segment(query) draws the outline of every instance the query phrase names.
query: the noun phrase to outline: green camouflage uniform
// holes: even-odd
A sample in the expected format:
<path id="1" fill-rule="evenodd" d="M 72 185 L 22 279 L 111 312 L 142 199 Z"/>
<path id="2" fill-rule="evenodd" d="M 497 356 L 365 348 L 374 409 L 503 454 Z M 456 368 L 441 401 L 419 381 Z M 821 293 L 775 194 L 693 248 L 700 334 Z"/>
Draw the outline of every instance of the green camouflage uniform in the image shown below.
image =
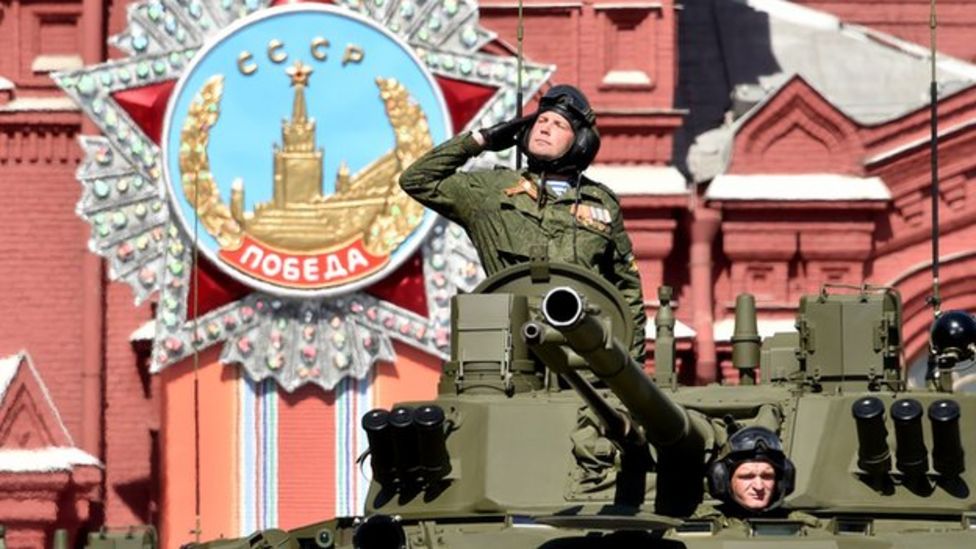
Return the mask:
<path id="1" fill-rule="evenodd" d="M 717 504 L 713 501 L 701 503 L 691 516 L 691 518 L 712 520 L 720 530 L 738 530 L 747 536 L 750 529 L 749 519 L 782 519 L 799 522 L 809 529 L 823 527 L 823 523 L 817 517 L 801 511 L 791 511 L 781 507 L 773 510 L 756 513 L 750 513 L 732 504 Z"/>
<path id="2" fill-rule="evenodd" d="M 533 246 L 546 245 L 549 260 L 576 264 L 600 273 L 620 291 L 629 305 L 636 325 L 632 354 L 642 365 L 645 357 L 644 343 L 646 319 L 639 277 L 630 240 L 624 229 L 619 203 L 612 191 L 598 183 L 582 178 L 580 189 L 571 188 L 560 197 L 547 191 L 542 209 L 537 205 L 539 175 L 526 171 L 521 173 L 508 169 L 459 172 L 461 166 L 482 152 L 482 148 L 468 132 L 455 137 L 434 148 L 410 166 L 400 177 L 400 186 L 416 200 L 465 228 L 478 252 L 483 266 L 489 276 L 507 267 L 529 261 Z"/>

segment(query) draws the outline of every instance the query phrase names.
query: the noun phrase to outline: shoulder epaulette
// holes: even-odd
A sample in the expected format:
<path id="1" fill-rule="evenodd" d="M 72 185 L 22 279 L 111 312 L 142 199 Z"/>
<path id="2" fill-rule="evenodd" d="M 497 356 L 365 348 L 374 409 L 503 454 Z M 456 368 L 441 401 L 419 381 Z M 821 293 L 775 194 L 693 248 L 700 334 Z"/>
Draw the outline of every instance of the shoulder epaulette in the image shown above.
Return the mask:
<path id="1" fill-rule="evenodd" d="M 615 204 L 619 206 L 620 202 L 618 197 L 609 187 L 597 181 L 591 179 L 585 176 L 581 176 L 581 184 L 584 188 L 589 187 L 590 189 L 597 190 Z"/>

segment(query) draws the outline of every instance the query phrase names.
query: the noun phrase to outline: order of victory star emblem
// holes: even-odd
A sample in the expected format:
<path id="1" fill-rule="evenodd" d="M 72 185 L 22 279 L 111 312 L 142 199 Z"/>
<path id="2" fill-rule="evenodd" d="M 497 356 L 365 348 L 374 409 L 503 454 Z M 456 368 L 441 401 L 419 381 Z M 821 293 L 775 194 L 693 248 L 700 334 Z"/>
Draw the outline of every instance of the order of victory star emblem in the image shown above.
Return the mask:
<path id="1" fill-rule="evenodd" d="M 270 8 L 268 0 L 224 0 L 217 2 L 146 0 L 130 5 L 127 30 L 110 41 L 128 57 L 55 75 L 56 81 L 103 133 L 80 138 L 86 156 L 77 174 L 83 189 L 76 213 L 91 226 L 90 249 L 106 259 L 112 279 L 129 283 L 138 302 L 155 299 L 155 320 L 133 337 L 152 339 L 152 372 L 180 362 L 202 349 L 221 344 L 220 361 L 240 365 L 252 380 L 273 378 L 288 392 L 308 383 L 331 389 L 344 378 L 365 378 L 376 361 L 395 361 L 394 339 L 438 357 L 448 356 L 451 295 L 472 289 L 483 278 L 476 252 L 462 229 L 418 205 L 398 188 L 398 176 L 412 161 L 454 132 L 495 124 L 515 115 L 518 61 L 513 57 L 489 53 L 494 34 L 479 26 L 477 0 L 394 0 L 386 1 L 338 0 L 332 5 L 301 3 Z M 521 81 L 526 98 L 545 84 L 555 67 L 524 63 Z M 510 150 L 479 156 L 480 167 L 515 162 Z"/>
<path id="2" fill-rule="evenodd" d="M 396 183 L 405 167 L 451 133 L 450 118 L 439 88 L 408 46 L 387 31 L 355 15 L 332 8 L 305 9 L 272 11 L 234 26 L 199 55 L 181 78 L 169 108 L 163 140 L 164 172 L 174 207 L 186 232 L 197 236 L 197 246 L 213 264 L 244 284 L 278 295 L 312 296 L 345 293 L 381 278 L 413 253 L 432 226 L 436 216 L 408 197 Z"/>

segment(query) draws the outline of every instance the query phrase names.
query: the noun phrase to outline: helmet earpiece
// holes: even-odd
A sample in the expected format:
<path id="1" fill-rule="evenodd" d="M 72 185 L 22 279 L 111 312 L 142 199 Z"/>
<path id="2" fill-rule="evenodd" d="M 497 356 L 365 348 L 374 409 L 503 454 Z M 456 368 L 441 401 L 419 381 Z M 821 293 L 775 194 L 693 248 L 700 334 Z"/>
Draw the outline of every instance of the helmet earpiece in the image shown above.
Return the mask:
<path id="1" fill-rule="evenodd" d="M 706 478 L 709 493 L 716 499 L 726 501 L 731 499 L 730 489 L 731 481 L 731 474 L 728 470 L 728 465 L 725 460 L 716 460 L 709 465 L 706 472 Z"/>
<path id="2" fill-rule="evenodd" d="M 600 137 L 594 126 L 585 126 L 576 131 L 575 141 L 567 156 L 575 157 L 574 167 L 579 171 L 584 170 L 595 159 L 600 147 Z"/>
<path id="3" fill-rule="evenodd" d="M 795 488 L 795 467 L 791 460 L 784 458 L 783 469 L 783 478 L 781 482 L 782 486 L 779 488 L 780 496 L 780 500 L 793 492 Z"/>

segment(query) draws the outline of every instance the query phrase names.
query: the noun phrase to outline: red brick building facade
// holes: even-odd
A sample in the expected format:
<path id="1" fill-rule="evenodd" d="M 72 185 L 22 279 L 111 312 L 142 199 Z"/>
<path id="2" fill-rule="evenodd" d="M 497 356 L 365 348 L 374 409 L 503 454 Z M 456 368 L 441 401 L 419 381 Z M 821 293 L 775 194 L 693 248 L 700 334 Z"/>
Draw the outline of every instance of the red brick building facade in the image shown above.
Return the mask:
<path id="1" fill-rule="evenodd" d="M 922 49 L 927 43 L 928 2 L 719 2 L 567 1 L 525 0 L 525 57 L 558 67 L 551 81 L 577 84 L 589 97 L 597 114 L 604 145 L 591 172 L 619 193 L 642 274 L 649 315 L 655 313 L 657 286 L 668 283 L 676 288 L 680 371 L 687 382 L 737 381 L 729 363 L 732 307 L 738 292 L 756 294 L 763 335 L 790 327 L 799 295 L 818 290 L 822 282 L 893 285 L 901 291 L 905 304 L 906 359 L 911 363 L 924 352 L 930 315 L 924 300 L 930 293 L 929 127 Z M 3 426 L 16 424 L 25 407 L 11 406 L 0 390 L 0 451 L 76 447 L 101 463 L 79 465 L 83 472 L 0 470 L 0 524 L 10 525 L 9 546 L 33 547 L 60 525 L 76 532 L 87 526 L 157 523 L 175 542 L 187 539 L 180 525 L 166 526 L 167 454 L 160 437 L 175 402 L 162 396 L 177 374 L 148 374 L 149 345 L 135 332 L 153 317 L 153 303 L 134 306 L 131 288 L 108 281 L 102 260 L 88 250 L 90 228 L 74 214 L 80 191 L 74 176 L 83 157 L 75 139 L 96 130 L 48 78 L 51 71 L 69 70 L 121 55 L 106 45 L 108 37 L 125 30 L 128 4 L 87 0 L 77 2 L 5 0 L 0 7 L 0 87 L 0 218 L 2 225 L 0 287 L 0 358 L 28 351 L 53 409 L 67 437 L 31 438 Z M 941 2 L 939 137 L 943 307 L 976 310 L 972 273 L 976 265 L 976 218 L 972 208 L 976 155 L 976 47 L 967 39 L 976 25 L 976 10 L 969 1 Z M 864 90 L 890 85 L 891 95 L 864 93 L 841 68 L 858 73 L 857 56 L 825 58 L 824 65 L 811 65 L 809 51 L 840 43 L 850 24 L 863 25 L 863 38 L 875 48 L 862 54 L 893 74 L 921 75 L 903 95 L 894 83 L 865 81 Z M 484 49 L 500 54 L 514 52 L 518 4 L 513 0 L 485 0 L 479 4 L 481 25 L 498 34 Z M 334 398 L 315 389 L 282 396 L 281 407 L 328 407 Z M 436 358 L 398 346 L 411 362 L 437 364 Z M 52 502 L 14 510 L 15 499 Z M 807 47 L 783 41 L 786 36 L 810 36 Z"/>

